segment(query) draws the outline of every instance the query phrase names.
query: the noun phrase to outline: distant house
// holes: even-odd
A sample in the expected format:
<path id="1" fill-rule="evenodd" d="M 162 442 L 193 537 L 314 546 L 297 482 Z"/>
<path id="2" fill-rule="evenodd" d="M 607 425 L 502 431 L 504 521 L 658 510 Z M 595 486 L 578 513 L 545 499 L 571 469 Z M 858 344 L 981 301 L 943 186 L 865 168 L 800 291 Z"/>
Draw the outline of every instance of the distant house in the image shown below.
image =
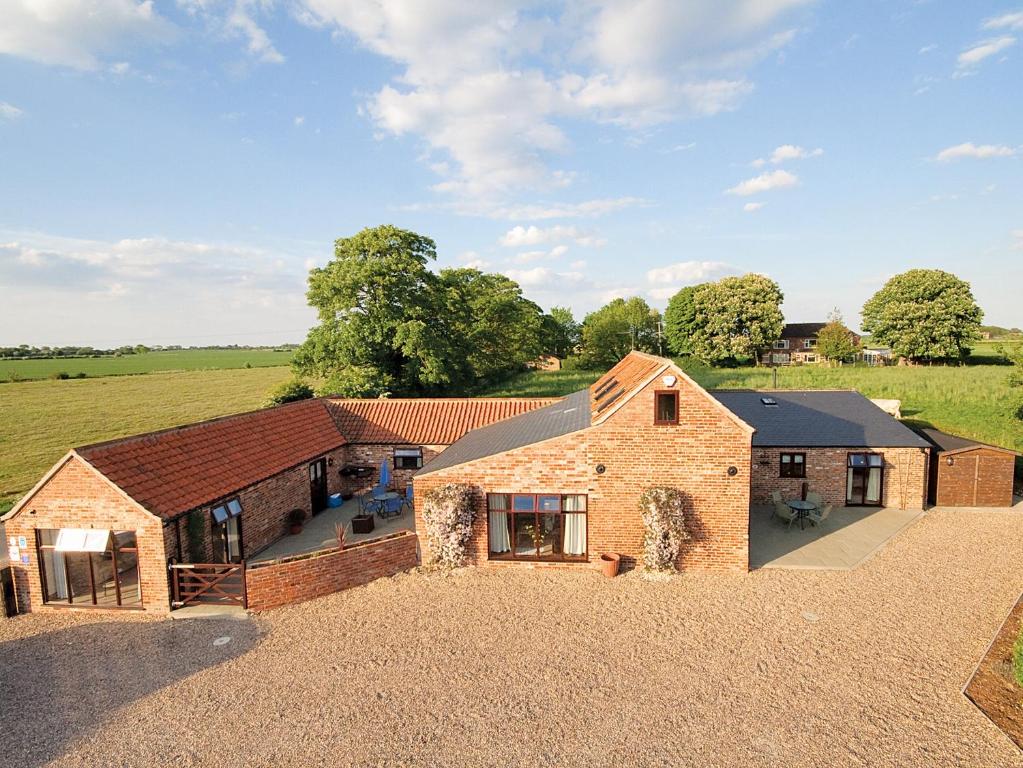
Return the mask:
<path id="1" fill-rule="evenodd" d="M 894 359 L 891 348 L 881 347 L 864 347 L 860 354 L 863 361 L 870 366 L 882 366 L 891 364 Z"/>
<path id="2" fill-rule="evenodd" d="M 819 363 L 823 358 L 817 353 L 817 338 L 820 331 L 825 327 L 826 323 L 816 322 L 814 323 L 791 323 L 785 325 L 779 338 L 772 343 L 772 348 L 762 353 L 761 363 L 775 365 L 804 364 Z M 855 344 L 859 344 L 861 338 L 857 334 L 850 332 Z"/>

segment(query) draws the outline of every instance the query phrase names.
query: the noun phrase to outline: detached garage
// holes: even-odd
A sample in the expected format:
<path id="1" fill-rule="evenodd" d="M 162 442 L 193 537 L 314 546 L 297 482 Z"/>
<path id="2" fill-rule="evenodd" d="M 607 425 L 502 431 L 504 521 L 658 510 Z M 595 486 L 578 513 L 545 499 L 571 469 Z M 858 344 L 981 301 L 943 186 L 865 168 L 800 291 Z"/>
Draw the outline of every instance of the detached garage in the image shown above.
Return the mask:
<path id="1" fill-rule="evenodd" d="M 1010 507 L 1013 503 L 1013 484 L 1016 453 L 1011 450 L 978 442 L 932 429 L 924 429 L 919 431 L 933 446 L 928 485 L 928 501 L 932 505 L 958 507 Z"/>

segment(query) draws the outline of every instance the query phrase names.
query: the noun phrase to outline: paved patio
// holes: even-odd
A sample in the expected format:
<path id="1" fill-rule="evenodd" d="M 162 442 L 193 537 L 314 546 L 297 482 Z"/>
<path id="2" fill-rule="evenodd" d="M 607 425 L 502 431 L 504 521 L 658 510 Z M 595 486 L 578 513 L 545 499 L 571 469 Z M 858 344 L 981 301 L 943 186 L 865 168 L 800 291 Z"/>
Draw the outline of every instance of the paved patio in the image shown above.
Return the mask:
<path id="1" fill-rule="evenodd" d="M 336 524 L 343 521 L 347 528 L 346 544 L 350 544 L 379 538 L 404 530 L 414 530 L 414 515 L 406 509 L 399 517 L 384 519 L 374 515 L 374 530 L 367 534 L 353 534 L 351 528 L 351 520 L 360 510 L 358 500 L 354 498 L 345 502 L 339 507 L 326 509 L 307 521 L 300 534 L 286 536 L 250 558 L 248 562 L 255 563 L 277 559 L 283 557 L 337 546 Z"/>
<path id="2" fill-rule="evenodd" d="M 772 517 L 773 507 L 756 505 L 752 507 L 750 517 L 750 567 L 838 570 L 851 570 L 873 555 L 895 536 L 922 516 L 921 510 L 902 510 L 895 508 L 838 507 L 818 526 L 806 524 L 804 529 L 800 529 L 798 522 L 791 524 Z"/>

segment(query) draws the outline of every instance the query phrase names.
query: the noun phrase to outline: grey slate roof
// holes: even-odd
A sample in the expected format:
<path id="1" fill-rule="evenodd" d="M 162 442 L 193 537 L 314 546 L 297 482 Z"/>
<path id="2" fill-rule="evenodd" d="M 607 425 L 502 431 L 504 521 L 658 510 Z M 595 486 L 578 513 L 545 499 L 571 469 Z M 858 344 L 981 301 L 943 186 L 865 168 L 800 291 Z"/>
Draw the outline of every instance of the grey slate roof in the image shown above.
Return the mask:
<path id="1" fill-rule="evenodd" d="M 719 390 L 710 393 L 742 419 L 756 429 L 751 443 L 756 447 L 928 447 L 929 443 L 906 426 L 887 414 L 856 391 L 783 391 Z M 765 405 L 761 398 L 771 398 L 777 402 L 776 406 Z"/>
<path id="2" fill-rule="evenodd" d="M 1008 449 L 984 443 L 959 436 L 946 433 L 936 429 L 922 428 L 917 432 L 932 444 L 937 450 L 941 452 L 975 448 L 990 448 L 1010 452 L 1015 452 Z"/>
<path id="3" fill-rule="evenodd" d="M 417 476 L 494 455 L 580 430 L 590 426 L 591 418 L 589 389 L 573 393 L 557 402 L 539 409 L 470 431 L 433 459 L 417 472 Z"/>
<path id="4" fill-rule="evenodd" d="M 780 338 L 784 339 L 799 338 L 811 338 L 816 337 L 819 332 L 826 324 L 822 322 L 815 322 L 813 323 L 789 323 L 784 325 Z"/>

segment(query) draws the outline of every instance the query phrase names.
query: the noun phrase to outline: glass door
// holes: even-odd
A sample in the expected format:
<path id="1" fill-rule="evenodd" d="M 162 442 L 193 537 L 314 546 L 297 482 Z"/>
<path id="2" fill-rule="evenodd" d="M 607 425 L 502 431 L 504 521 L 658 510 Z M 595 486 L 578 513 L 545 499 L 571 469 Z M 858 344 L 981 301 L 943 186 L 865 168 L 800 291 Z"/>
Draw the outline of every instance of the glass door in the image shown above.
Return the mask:
<path id="1" fill-rule="evenodd" d="M 874 453 L 854 453 L 848 455 L 846 504 L 850 506 L 881 506 L 883 497 L 883 476 L 884 470 L 883 455 Z"/>
<path id="2" fill-rule="evenodd" d="M 309 472 L 311 496 L 311 504 L 312 514 L 316 514 L 324 509 L 328 507 L 328 492 L 326 470 L 326 459 L 321 459 L 309 465 Z"/>

